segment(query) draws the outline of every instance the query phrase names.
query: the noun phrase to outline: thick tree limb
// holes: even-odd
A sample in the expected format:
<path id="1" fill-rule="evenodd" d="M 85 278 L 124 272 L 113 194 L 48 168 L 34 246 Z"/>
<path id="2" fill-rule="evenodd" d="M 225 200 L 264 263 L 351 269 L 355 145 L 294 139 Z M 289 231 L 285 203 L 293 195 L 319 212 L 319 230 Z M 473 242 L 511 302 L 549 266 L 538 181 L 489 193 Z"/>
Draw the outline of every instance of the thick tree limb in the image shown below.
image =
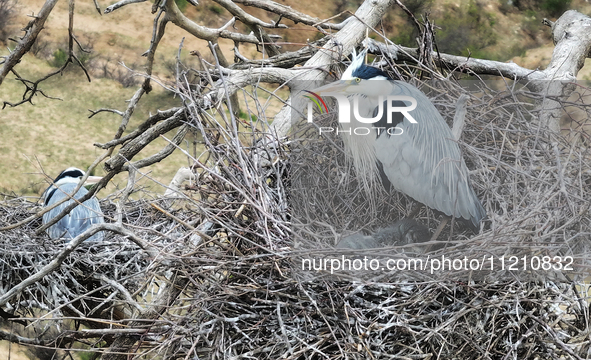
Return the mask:
<path id="1" fill-rule="evenodd" d="M 224 26 L 219 29 L 211 29 L 197 24 L 185 16 L 178 8 L 174 0 L 167 0 L 166 7 L 166 19 L 198 38 L 216 43 L 219 37 L 230 39 L 236 42 L 243 42 L 257 44 L 261 45 L 255 35 L 244 35 L 226 30 L 226 26 Z"/>
<path id="2" fill-rule="evenodd" d="M 0 340 L 4 340 L 9 341 L 13 343 L 26 345 L 41 346 L 49 346 L 54 344 L 54 340 L 43 340 L 36 338 L 29 338 L 21 336 L 2 330 L 0 330 Z"/>
<path id="3" fill-rule="evenodd" d="M 149 166 L 164 159 L 174 152 L 177 148 L 179 144 L 183 141 L 188 130 L 188 127 L 185 123 L 179 130 L 170 143 L 157 153 L 148 157 L 134 162 L 130 164 L 126 164 L 122 166 L 122 171 L 129 171 L 130 168 L 137 169 Z"/>
<path id="4" fill-rule="evenodd" d="M 237 70 L 223 69 L 224 73 L 228 75 L 225 79 L 229 95 L 230 95 L 242 88 L 257 82 L 265 82 L 279 84 L 286 83 L 295 79 L 302 79 L 308 71 L 304 69 L 260 68 L 256 68 L 248 70 Z M 217 95 L 217 99 L 223 99 L 225 90 L 223 87 L 220 87 Z"/>
<path id="5" fill-rule="evenodd" d="M 485 60 L 452 55 L 442 53 L 432 52 L 431 55 L 437 65 L 442 66 L 455 71 L 479 74 L 502 76 L 512 79 L 523 80 L 532 80 L 543 79 L 544 75 L 541 71 L 524 68 L 514 63 L 507 63 L 489 60 Z M 387 45 L 372 39 L 368 39 L 363 43 L 368 47 L 368 51 L 373 54 L 385 55 L 396 58 L 399 60 L 417 62 L 419 49 L 406 47 L 397 45 Z"/>
<path id="6" fill-rule="evenodd" d="M 574 10 L 568 10 L 555 23 L 552 28 L 554 41 L 556 45 L 549 65 L 544 71 L 547 80 L 552 82 L 535 83 L 536 87 L 540 88 L 545 98 L 540 107 L 541 113 L 540 124 L 556 132 L 560 132 L 560 120 L 562 113 L 562 107 L 554 100 L 550 98 L 555 96 L 568 98 L 574 88 L 568 84 L 576 80 L 576 76 L 584 64 L 585 59 L 590 56 L 591 46 L 591 18 Z"/>
<path id="7" fill-rule="evenodd" d="M 287 28 L 287 25 L 280 25 L 273 23 L 267 23 L 249 14 L 231 1 L 229 0 L 213 0 L 221 5 L 235 17 L 248 26 L 261 43 L 265 52 L 272 56 L 280 54 L 278 47 L 273 42 L 267 33 L 263 29 L 263 27 L 270 28 L 277 28 L 275 27 Z"/>
<path id="8" fill-rule="evenodd" d="M 569 84 L 576 80 L 576 76 L 584 64 L 585 59 L 590 56 L 591 48 L 591 34 L 588 30 L 591 26 L 591 18 L 574 10 L 568 10 L 554 23 L 550 24 L 552 28 L 554 41 L 556 45 L 550 62 L 545 70 L 533 70 L 522 67 L 514 63 L 505 63 L 496 61 L 476 59 L 432 52 L 432 57 L 437 64 L 455 71 L 501 76 L 524 83 L 529 89 L 540 94 L 542 99 L 538 105 L 540 112 L 540 124 L 557 133 L 560 131 L 560 119 L 562 115 L 562 109 L 558 102 L 554 100 L 558 97 L 565 98 L 571 94 L 573 89 Z M 417 62 L 417 48 L 409 48 L 396 45 L 388 45 L 369 39 L 365 43 L 369 45 L 369 52 L 393 55 L 400 60 Z"/>
<path id="9" fill-rule="evenodd" d="M 125 164 L 129 161 L 147 145 L 162 134 L 174 129 L 182 124 L 184 120 L 184 116 L 181 114 L 178 116 L 173 116 L 165 121 L 161 122 L 142 133 L 141 135 L 135 138 L 123 146 L 116 155 L 107 161 L 106 161 L 104 166 L 106 171 L 110 174 L 120 172 L 124 164 Z"/>
<path id="10" fill-rule="evenodd" d="M 112 140 L 104 144 L 96 143 L 93 145 L 103 149 L 108 149 L 115 146 L 122 144 L 131 139 L 135 138 L 144 132 L 152 126 L 160 121 L 165 120 L 184 110 L 184 108 L 177 107 L 169 109 L 162 111 L 158 110 L 156 114 L 151 116 L 133 131 L 127 135 L 123 137 L 119 138 L 116 137 Z M 120 132 L 122 133 L 126 127 L 120 127 Z"/>
<path id="11" fill-rule="evenodd" d="M 240 55 L 237 48 L 234 49 L 236 56 L 242 61 L 231 64 L 230 68 L 235 70 L 259 67 L 271 67 L 290 68 L 305 62 L 311 58 L 318 50 L 322 46 L 326 43 L 327 39 L 325 38 L 309 44 L 296 51 L 283 53 L 272 57 L 258 60 L 250 60 Z"/>
<path id="12" fill-rule="evenodd" d="M 277 24 L 273 22 L 267 23 L 261 20 L 256 17 L 249 14 L 238 6 L 232 1 L 228 0 L 213 0 L 221 5 L 227 10 L 234 16 L 246 24 L 252 25 L 256 25 L 268 28 L 287 28 L 287 25 Z"/>
<path id="13" fill-rule="evenodd" d="M 320 70 L 310 70 L 303 74 L 299 79 L 308 81 L 308 83 L 314 81 L 323 81 L 327 74 L 319 69 L 325 69 L 336 61 L 340 61 L 342 56 L 347 56 L 363 40 L 367 28 L 376 26 L 383 16 L 388 8 L 393 4 L 393 0 L 365 0 L 357 10 L 353 18 L 346 22 L 345 26 L 321 49 L 303 66 L 307 68 L 317 68 Z M 299 96 L 299 89 L 291 87 L 292 95 L 288 101 L 292 106 L 284 106 L 275 118 L 271 126 L 271 130 L 277 134 L 280 138 L 286 136 L 291 126 L 292 116 L 292 111 L 301 112 L 304 108 L 306 101 L 302 96 Z"/>
<path id="14" fill-rule="evenodd" d="M 287 26 L 282 24 L 277 24 L 273 22 L 267 23 L 249 14 L 230 0 L 213 0 L 221 5 L 233 15 L 250 28 L 255 36 L 257 37 L 262 45 L 263 50 L 270 56 L 280 55 L 279 48 L 274 44 L 269 35 L 265 32 L 263 28 L 287 28 Z"/>

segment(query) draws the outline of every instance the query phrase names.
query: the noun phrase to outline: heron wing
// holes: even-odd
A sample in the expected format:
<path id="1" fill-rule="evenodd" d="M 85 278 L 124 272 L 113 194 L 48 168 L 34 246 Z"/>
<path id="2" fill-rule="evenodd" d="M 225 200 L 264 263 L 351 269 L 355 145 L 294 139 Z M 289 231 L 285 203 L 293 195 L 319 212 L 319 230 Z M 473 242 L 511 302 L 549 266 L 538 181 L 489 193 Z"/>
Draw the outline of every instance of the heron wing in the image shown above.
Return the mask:
<path id="1" fill-rule="evenodd" d="M 75 208 L 68 214 L 62 218 L 55 224 L 48 228 L 47 232 L 52 239 L 65 238 L 71 239 L 81 234 L 94 224 L 104 223 L 103 215 L 98 200 L 93 197 Z M 47 206 L 50 206 L 62 200 L 74 191 L 77 186 L 76 184 L 64 184 L 59 187 L 48 201 Z M 43 215 L 43 223 L 46 223 L 61 213 L 65 208 L 71 204 L 73 200 L 70 199 Z M 103 233 L 99 232 L 89 238 L 90 241 L 99 241 L 103 239 Z M 75 198 L 78 199 L 84 196 L 88 192 L 83 186 L 76 194 Z"/>
<path id="2" fill-rule="evenodd" d="M 406 118 L 397 126 L 405 131 L 402 135 L 392 136 L 382 133 L 375 141 L 375 152 L 385 174 L 395 189 L 408 195 L 420 202 L 447 215 L 468 220 L 477 229 L 485 213 L 469 182 L 468 172 L 458 145 L 454 140 L 451 130 L 435 107 L 425 95 L 413 86 L 403 82 L 395 81 L 400 94 L 414 97 L 417 101 L 417 108 L 410 113 L 418 123 L 413 124 Z"/>

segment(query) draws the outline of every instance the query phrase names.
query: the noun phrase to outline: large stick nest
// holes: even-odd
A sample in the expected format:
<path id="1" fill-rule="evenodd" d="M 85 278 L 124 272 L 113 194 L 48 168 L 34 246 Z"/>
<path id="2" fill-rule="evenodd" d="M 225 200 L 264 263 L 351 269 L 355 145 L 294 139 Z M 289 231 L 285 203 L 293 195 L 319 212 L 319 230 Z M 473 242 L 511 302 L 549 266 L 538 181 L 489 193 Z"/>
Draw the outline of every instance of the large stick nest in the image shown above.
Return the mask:
<path id="1" fill-rule="evenodd" d="M 106 217 L 121 224 L 148 243 L 149 252 L 129 237 L 114 234 L 102 243 L 86 243 L 74 250 L 58 268 L 11 299 L 3 309 L 17 317 L 4 320 L 17 333 L 26 325 L 41 332 L 11 341 L 53 348 L 104 351 L 118 338 L 129 337 L 137 343 L 128 352 L 152 358 L 238 359 L 317 358 L 458 358 L 588 358 L 591 354 L 588 335 L 589 309 L 583 286 L 574 272 L 528 282 L 493 272 L 475 282 L 470 272 L 445 272 L 429 278 L 419 272 L 405 280 L 387 271 L 362 274 L 301 270 L 302 258 L 334 256 L 332 247 L 344 231 L 373 230 L 405 216 L 414 203 L 407 197 L 377 189 L 369 195 L 358 185 L 348 161 L 339 159 L 342 149 L 338 138 L 293 137 L 285 148 L 269 142 L 270 133 L 255 122 L 227 121 L 187 105 L 187 113 L 195 130 L 201 133 L 207 148 L 193 168 L 197 176 L 173 211 L 155 207 L 145 200 L 116 205 L 118 198 L 102 200 Z M 494 91 L 482 85 L 469 95 L 467 124 L 460 141 L 474 187 L 489 214 L 484 231 L 474 236 L 457 228 L 444 237 L 447 246 L 436 253 L 451 257 L 487 255 L 524 255 L 573 256 L 579 274 L 585 272 L 591 226 L 588 214 L 591 182 L 590 157 L 586 142 L 549 134 L 533 122 L 537 116 L 526 91 Z M 1 289 L 2 295 L 53 260 L 67 245 L 35 233 L 39 220 L 0 233 Z M 453 118 L 456 100 L 465 90 L 450 80 L 433 84 L 429 95 L 447 120 Z M 39 210 L 39 206 L 21 199 L 4 200 L 0 209 L 0 225 L 13 224 Z M 418 219 L 434 229 L 438 220 L 430 210 L 422 210 Z M 300 169 L 312 168 L 315 178 L 299 176 Z M 349 210 L 334 198 L 348 196 Z M 193 95 L 188 91 L 181 94 L 189 105 Z M 376 214 L 389 214 L 377 221 Z"/>

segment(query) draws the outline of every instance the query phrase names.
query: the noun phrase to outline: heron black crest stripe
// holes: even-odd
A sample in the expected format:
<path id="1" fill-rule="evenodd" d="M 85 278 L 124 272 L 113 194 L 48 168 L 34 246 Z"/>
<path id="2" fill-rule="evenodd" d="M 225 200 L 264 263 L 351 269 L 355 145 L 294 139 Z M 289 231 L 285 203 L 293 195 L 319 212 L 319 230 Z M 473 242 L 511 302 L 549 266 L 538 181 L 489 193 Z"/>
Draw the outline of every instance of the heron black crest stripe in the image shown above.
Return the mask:
<path id="1" fill-rule="evenodd" d="M 363 65 L 353 71 L 352 75 L 358 78 L 368 80 L 366 79 L 371 79 L 378 76 L 382 76 L 389 80 L 392 80 L 385 72 L 377 68 Z"/>
<path id="2" fill-rule="evenodd" d="M 55 178 L 54 183 L 56 183 L 60 180 L 64 178 L 70 177 L 73 178 L 79 178 L 83 176 L 84 176 L 84 174 L 81 170 L 75 169 L 70 169 L 72 170 L 67 170 L 63 172 Z"/>
<path id="3" fill-rule="evenodd" d="M 61 172 L 53 181 L 53 185 L 45 191 L 49 192 L 46 197 L 44 202 L 44 206 L 47 205 L 57 189 L 57 182 L 65 178 L 71 178 L 76 179 L 84 176 L 84 174 L 81 170 L 74 168 L 69 168 Z"/>
<path id="4" fill-rule="evenodd" d="M 44 206 L 47 206 L 48 203 L 56 191 L 57 189 L 57 187 L 53 187 L 49 193 L 46 197 L 44 202 Z"/>

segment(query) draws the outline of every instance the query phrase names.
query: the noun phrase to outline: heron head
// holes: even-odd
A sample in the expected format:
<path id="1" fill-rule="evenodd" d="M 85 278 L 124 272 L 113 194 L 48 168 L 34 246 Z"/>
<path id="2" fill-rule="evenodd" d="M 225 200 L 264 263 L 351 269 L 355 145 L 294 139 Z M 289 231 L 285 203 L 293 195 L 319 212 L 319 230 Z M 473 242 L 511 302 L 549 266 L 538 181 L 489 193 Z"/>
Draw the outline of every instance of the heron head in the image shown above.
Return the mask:
<path id="1" fill-rule="evenodd" d="M 70 167 L 63 171 L 54 179 L 53 183 L 58 186 L 62 184 L 69 183 L 78 183 L 85 175 L 84 171 L 74 167 Z M 101 180 L 103 177 L 92 176 L 88 176 L 84 184 L 87 185 L 94 184 Z"/>
<path id="2" fill-rule="evenodd" d="M 69 167 L 61 172 L 53 181 L 51 185 L 47 188 L 43 194 L 44 203 L 47 203 L 52 194 L 57 188 L 61 186 L 69 183 L 78 184 L 85 175 L 84 171 L 74 167 Z M 102 177 L 94 176 L 88 176 L 83 186 L 91 185 L 96 183 L 102 179 Z"/>
<path id="3" fill-rule="evenodd" d="M 359 55 L 354 50 L 352 62 L 342 75 L 340 80 L 334 82 L 313 90 L 314 93 L 323 96 L 334 94 L 347 95 L 354 95 L 361 94 L 369 96 L 374 96 L 387 95 L 390 91 L 391 86 L 387 80 L 391 80 L 389 76 L 383 71 L 377 68 L 365 65 L 364 60 L 367 51 L 363 50 Z M 375 80 L 382 80 L 380 83 Z"/>

